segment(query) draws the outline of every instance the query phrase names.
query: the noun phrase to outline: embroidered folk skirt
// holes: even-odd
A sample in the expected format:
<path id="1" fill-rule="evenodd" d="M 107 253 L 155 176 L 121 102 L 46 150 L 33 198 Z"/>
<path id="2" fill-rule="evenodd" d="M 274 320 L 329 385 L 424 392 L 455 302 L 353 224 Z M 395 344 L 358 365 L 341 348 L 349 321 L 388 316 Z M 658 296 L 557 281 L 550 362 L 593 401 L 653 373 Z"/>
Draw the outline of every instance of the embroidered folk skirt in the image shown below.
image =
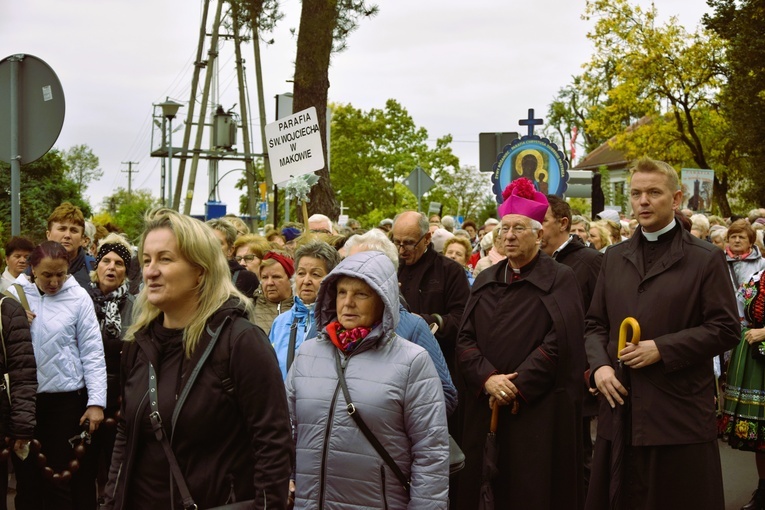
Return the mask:
<path id="1" fill-rule="evenodd" d="M 758 348 L 758 344 L 749 345 L 744 337 L 747 330 L 742 328 L 741 341 L 731 354 L 723 397 L 723 413 L 718 424 L 720 437 L 732 447 L 741 450 L 757 452 L 765 452 L 765 358 L 752 359 L 752 352 Z"/>

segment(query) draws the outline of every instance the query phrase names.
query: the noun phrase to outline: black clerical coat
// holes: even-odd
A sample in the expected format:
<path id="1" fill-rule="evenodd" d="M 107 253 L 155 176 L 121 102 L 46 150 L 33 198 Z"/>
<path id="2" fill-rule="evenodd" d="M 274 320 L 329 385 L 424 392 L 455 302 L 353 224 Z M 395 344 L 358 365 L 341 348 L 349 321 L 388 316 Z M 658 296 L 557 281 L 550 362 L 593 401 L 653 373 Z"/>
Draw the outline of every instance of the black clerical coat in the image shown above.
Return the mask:
<path id="1" fill-rule="evenodd" d="M 582 308 L 581 292 L 571 269 L 540 252 L 538 257 L 522 270 L 522 279 L 506 284 L 504 274 L 512 272 L 503 261 L 482 272 L 475 281 L 464 315 L 457 343 L 458 368 L 468 391 L 464 394 L 465 418 L 462 445 L 466 455 L 466 467 L 460 474 L 457 508 L 467 510 L 477 508 L 480 482 L 483 444 L 489 427 L 490 411 L 483 384 L 494 373 L 520 373 L 514 381 L 520 392 L 518 414 L 513 415 L 507 405 L 501 409 L 497 435 L 500 454 L 499 465 L 500 473 L 493 485 L 497 501 L 520 508 L 578 508 L 582 505 L 581 456 L 581 400 L 583 391 L 582 376 L 586 360 L 582 343 L 584 313 Z"/>

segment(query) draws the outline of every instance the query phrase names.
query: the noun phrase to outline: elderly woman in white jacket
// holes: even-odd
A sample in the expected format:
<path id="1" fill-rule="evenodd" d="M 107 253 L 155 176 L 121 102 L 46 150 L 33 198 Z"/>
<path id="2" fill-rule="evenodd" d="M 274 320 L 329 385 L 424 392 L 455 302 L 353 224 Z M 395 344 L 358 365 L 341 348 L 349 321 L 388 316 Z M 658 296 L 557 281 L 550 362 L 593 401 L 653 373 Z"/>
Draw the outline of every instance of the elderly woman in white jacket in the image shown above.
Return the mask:
<path id="1" fill-rule="evenodd" d="M 106 369 L 100 331 L 92 301 L 87 292 L 67 273 L 69 264 L 67 250 L 59 243 L 46 241 L 35 248 L 30 255 L 31 277 L 21 274 L 16 281 L 21 287 L 11 286 L 10 291 L 29 304 L 30 329 L 37 367 L 38 384 L 35 437 L 41 444 L 41 452 L 33 451 L 23 462 L 16 458 L 17 486 L 16 508 L 20 510 L 46 508 L 95 509 L 97 501 L 95 486 L 95 465 L 92 452 L 73 449 L 68 440 L 86 428 L 92 434 L 101 423 L 106 402 Z"/>
<path id="2" fill-rule="evenodd" d="M 296 509 L 346 508 L 447 509 L 449 449 L 444 400 L 440 379 L 426 350 L 396 335 L 399 309 L 397 276 L 392 263 L 383 253 L 367 251 L 346 258 L 322 282 L 316 304 L 316 317 L 320 332 L 318 337 L 303 343 L 288 374 L 287 383 L 288 401 L 296 439 Z M 354 409 L 390 458 L 386 461 L 349 412 L 349 398 Z M 341 373 L 347 383 L 343 389 Z"/>

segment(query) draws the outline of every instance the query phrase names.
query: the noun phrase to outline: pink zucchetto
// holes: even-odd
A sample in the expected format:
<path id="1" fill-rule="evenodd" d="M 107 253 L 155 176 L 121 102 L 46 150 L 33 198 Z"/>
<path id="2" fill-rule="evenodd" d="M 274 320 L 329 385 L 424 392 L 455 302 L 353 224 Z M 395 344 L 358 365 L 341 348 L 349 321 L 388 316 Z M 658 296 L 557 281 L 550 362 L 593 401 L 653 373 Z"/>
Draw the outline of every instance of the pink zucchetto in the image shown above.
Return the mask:
<path id="1" fill-rule="evenodd" d="M 503 192 L 504 201 L 498 208 L 498 215 L 501 219 L 504 215 L 515 214 L 522 215 L 542 223 L 544 219 L 549 206 L 548 200 L 544 194 L 536 191 L 533 184 L 529 179 L 521 177 L 513 181 L 507 186 Z"/>

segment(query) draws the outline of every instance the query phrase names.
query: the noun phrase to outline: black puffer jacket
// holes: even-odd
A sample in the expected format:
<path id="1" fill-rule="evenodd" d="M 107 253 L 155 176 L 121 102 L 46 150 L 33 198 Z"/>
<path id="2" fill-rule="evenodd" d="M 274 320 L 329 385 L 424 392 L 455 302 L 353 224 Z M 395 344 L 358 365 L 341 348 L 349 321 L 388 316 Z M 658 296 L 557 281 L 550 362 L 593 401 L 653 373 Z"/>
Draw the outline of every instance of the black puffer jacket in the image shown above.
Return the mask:
<path id="1" fill-rule="evenodd" d="M 285 390 L 275 354 L 262 330 L 246 320 L 236 301 L 228 300 L 212 317 L 191 359 L 184 362 L 184 374 L 192 374 L 199 367 L 199 373 L 190 387 L 188 375 L 184 375 L 173 416 L 162 416 L 166 430 L 171 430 L 170 442 L 192 496 L 199 508 L 208 508 L 234 501 L 256 500 L 253 508 L 281 509 L 286 507 L 293 446 Z M 135 342 L 126 343 L 122 356 L 122 414 L 127 420 L 120 420 L 106 491 L 107 501 L 103 508 L 125 509 L 125 496 L 129 494 L 141 423 L 149 412 L 148 399 L 148 365 L 161 366 L 160 352 L 149 327 L 137 333 Z M 233 384 L 233 395 L 225 392 L 220 360 L 228 363 L 226 374 Z M 181 500 L 172 483 L 174 508 L 181 508 Z M 213 340 L 214 346 L 208 358 L 200 363 L 203 353 Z"/>
<path id="2" fill-rule="evenodd" d="M 37 370 L 28 322 L 25 312 L 19 303 L 11 298 L 3 297 L 1 308 L 2 322 L 2 335 L 5 348 L 1 353 L 3 366 L 7 368 L 11 385 L 11 395 L 12 407 L 9 403 L 4 388 L 0 396 L 0 437 L 8 436 L 19 439 L 32 439 L 36 424 L 35 407 L 37 388 Z"/>

